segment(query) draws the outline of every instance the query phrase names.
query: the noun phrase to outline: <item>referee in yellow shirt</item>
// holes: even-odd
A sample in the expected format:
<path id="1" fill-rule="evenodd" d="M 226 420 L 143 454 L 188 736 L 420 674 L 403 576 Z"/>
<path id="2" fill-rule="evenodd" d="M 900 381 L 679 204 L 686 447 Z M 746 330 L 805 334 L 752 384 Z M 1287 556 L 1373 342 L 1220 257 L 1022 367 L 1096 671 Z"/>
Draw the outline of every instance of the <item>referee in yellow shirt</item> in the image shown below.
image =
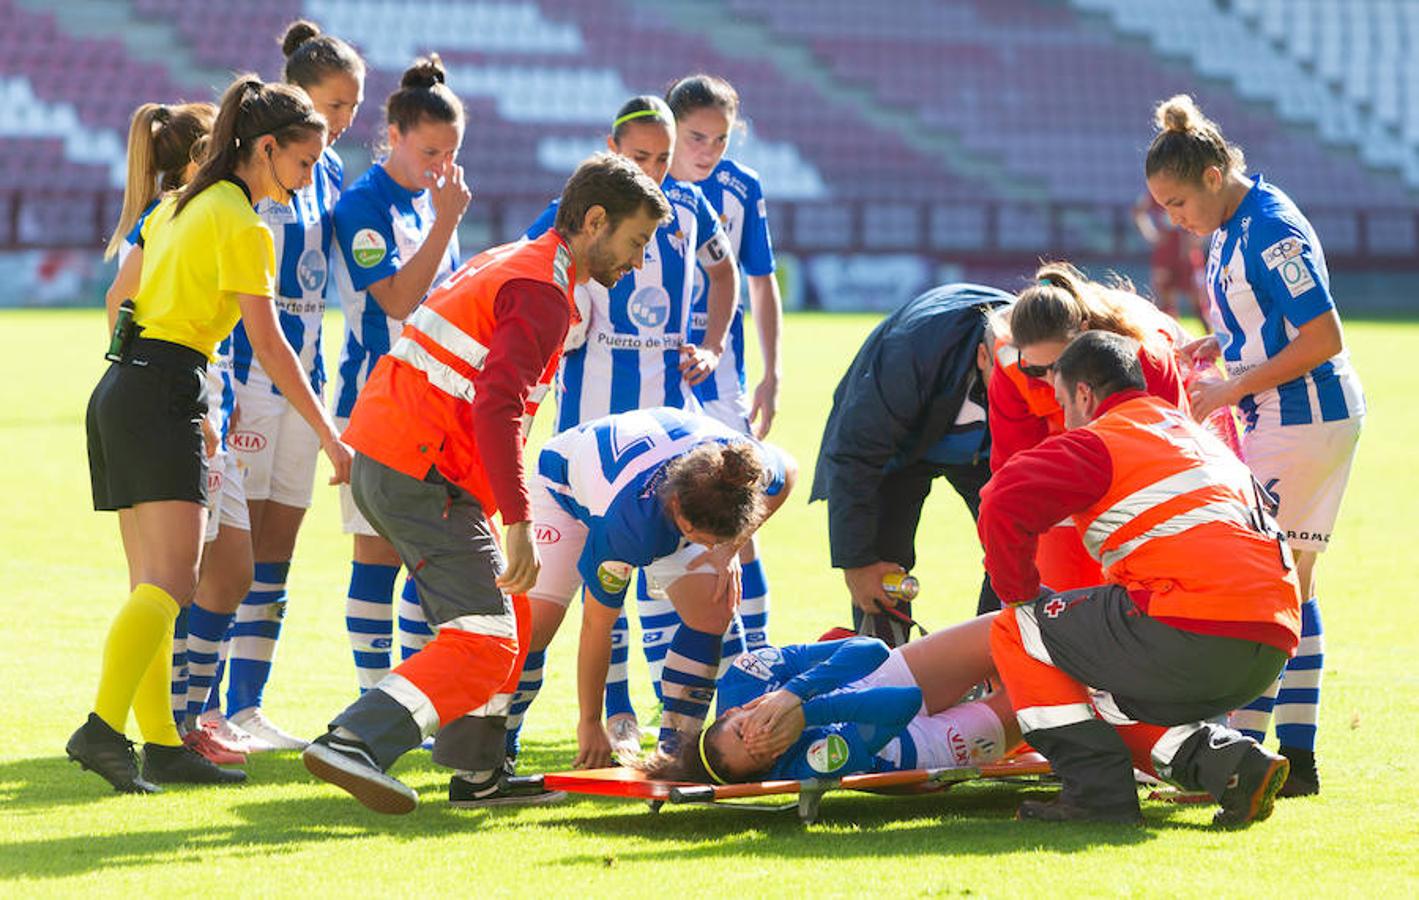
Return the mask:
<path id="1" fill-rule="evenodd" d="M 280 330 L 274 303 L 274 240 L 253 207 L 264 196 L 289 203 L 290 193 L 306 185 L 325 144 L 326 124 L 301 89 L 242 75 L 224 94 L 205 162 L 183 192 L 166 198 L 145 222 L 139 247 L 126 259 L 115 283 L 120 296 L 132 294 L 135 333 L 91 395 L 86 418 L 94 506 L 100 510 L 133 509 L 122 535 L 129 558 L 137 561 L 135 588 L 115 618 L 105 642 L 99 688 L 92 713 L 66 744 L 69 757 L 105 778 L 119 792 L 154 793 L 163 782 L 240 783 L 244 772 L 221 769 L 182 745 L 169 708 L 169 671 L 174 619 L 195 591 L 206 515 L 207 464 L 201 427 L 207 408 L 205 368 L 217 345 L 243 319 L 256 355 L 281 392 L 316 432 L 335 472 L 332 483 L 347 481 L 351 458 Z M 145 741 L 142 770 L 124 731 L 130 707 Z"/>

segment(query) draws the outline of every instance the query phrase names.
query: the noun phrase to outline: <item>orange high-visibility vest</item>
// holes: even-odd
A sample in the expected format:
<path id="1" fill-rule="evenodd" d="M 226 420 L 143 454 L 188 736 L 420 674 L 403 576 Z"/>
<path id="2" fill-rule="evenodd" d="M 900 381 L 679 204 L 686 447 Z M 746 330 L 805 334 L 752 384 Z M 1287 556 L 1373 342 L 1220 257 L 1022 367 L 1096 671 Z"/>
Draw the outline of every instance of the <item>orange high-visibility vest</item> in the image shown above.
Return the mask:
<path id="1" fill-rule="evenodd" d="M 1085 427 L 1104 441 L 1113 465 L 1113 478 L 1105 495 L 1087 510 L 1074 515 L 1075 524 L 1089 553 L 1101 562 L 1107 581 L 1150 592 L 1148 615 L 1160 618 L 1275 624 L 1284 627 L 1299 639 L 1299 597 L 1295 575 L 1279 528 L 1259 504 L 1259 490 L 1250 471 L 1219 440 L 1165 400 L 1148 395 L 1124 402 Z"/>
<path id="2" fill-rule="evenodd" d="M 445 280 L 406 320 L 401 336 L 376 366 L 358 398 L 343 439 L 361 453 L 411 477 L 424 478 L 432 465 L 447 479 L 477 498 L 489 516 L 498 509 L 472 431 L 471 405 L 497 322 L 493 305 L 503 285 L 512 280 L 534 280 L 555 286 L 566 298 L 573 322 L 578 318 L 573 296 L 575 276 L 571 251 L 554 229 L 534 241 L 497 246 L 476 256 Z M 560 348 L 552 354 L 524 403 L 524 436 L 555 375 L 560 357 Z"/>

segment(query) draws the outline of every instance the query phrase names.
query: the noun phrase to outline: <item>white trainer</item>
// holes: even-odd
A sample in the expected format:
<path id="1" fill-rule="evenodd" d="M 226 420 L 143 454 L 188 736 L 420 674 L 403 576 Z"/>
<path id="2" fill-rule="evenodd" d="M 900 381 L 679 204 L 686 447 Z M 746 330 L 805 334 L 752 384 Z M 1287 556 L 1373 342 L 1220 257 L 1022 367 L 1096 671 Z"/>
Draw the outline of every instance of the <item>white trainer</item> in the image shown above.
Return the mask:
<path id="1" fill-rule="evenodd" d="M 235 726 L 218 710 L 210 710 L 200 715 L 198 721 L 198 726 L 209 734 L 219 745 L 238 753 L 249 754 L 267 752 L 276 749 L 272 745 Z"/>
<path id="2" fill-rule="evenodd" d="M 639 758 L 642 752 L 640 727 L 636 717 L 629 713 L 618 713 L 607 720 L 605 727 L 613 757 L 622 762 Z"/>
<path id="3" fill-rule="evenodd" d="M 254 707 L 238 713 L 230 718 L 231 723 L 276 750 L 304 750 L 309 743 L 283 730 L 268 720 L 260 708 Z"/>

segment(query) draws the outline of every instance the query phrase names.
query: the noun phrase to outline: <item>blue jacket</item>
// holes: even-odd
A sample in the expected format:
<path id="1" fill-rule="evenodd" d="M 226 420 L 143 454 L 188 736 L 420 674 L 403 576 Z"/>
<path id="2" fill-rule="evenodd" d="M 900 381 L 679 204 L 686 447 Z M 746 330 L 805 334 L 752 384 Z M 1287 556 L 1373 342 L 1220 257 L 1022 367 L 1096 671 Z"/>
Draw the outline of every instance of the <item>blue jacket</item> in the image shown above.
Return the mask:
<path id="1" fill-rule="evenodd" d="M 984 388 L 976 366 L 976 349 L 984 337 L 986 314 L 1013 302 L 1012 294 L 976 284 L 956 283 L 936 287 L 906 303 L 880 323 L 867 338 L 834 392 L 833 407 L 826 422 L 809 500 L 828 500 L 831 559 L 834 568 L 855 568 L 878 560 L 875 539 L 879 517 L 879 488 L 886 473 L 917 462 L 949 436 L 968 395 L 976 393 L 984 407 Z M 981 451 L 982 465 L 989 454 Z"/>

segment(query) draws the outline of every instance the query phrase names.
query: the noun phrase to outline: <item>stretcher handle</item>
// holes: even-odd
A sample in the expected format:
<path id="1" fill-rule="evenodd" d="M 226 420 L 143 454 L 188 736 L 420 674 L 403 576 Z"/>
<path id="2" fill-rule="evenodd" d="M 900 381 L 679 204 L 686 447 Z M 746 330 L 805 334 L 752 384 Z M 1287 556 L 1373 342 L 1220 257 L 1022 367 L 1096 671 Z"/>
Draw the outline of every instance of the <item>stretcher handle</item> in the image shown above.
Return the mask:
<path id="1" fill-rule="evenodd" d="M 532 775 L 516 776 L 511 776 L 505 779 L 505 785 L 509 788 L 516 789 L 539 790 L 543 788 L 544 784 L 544 777 L 541 773 Z"/>

